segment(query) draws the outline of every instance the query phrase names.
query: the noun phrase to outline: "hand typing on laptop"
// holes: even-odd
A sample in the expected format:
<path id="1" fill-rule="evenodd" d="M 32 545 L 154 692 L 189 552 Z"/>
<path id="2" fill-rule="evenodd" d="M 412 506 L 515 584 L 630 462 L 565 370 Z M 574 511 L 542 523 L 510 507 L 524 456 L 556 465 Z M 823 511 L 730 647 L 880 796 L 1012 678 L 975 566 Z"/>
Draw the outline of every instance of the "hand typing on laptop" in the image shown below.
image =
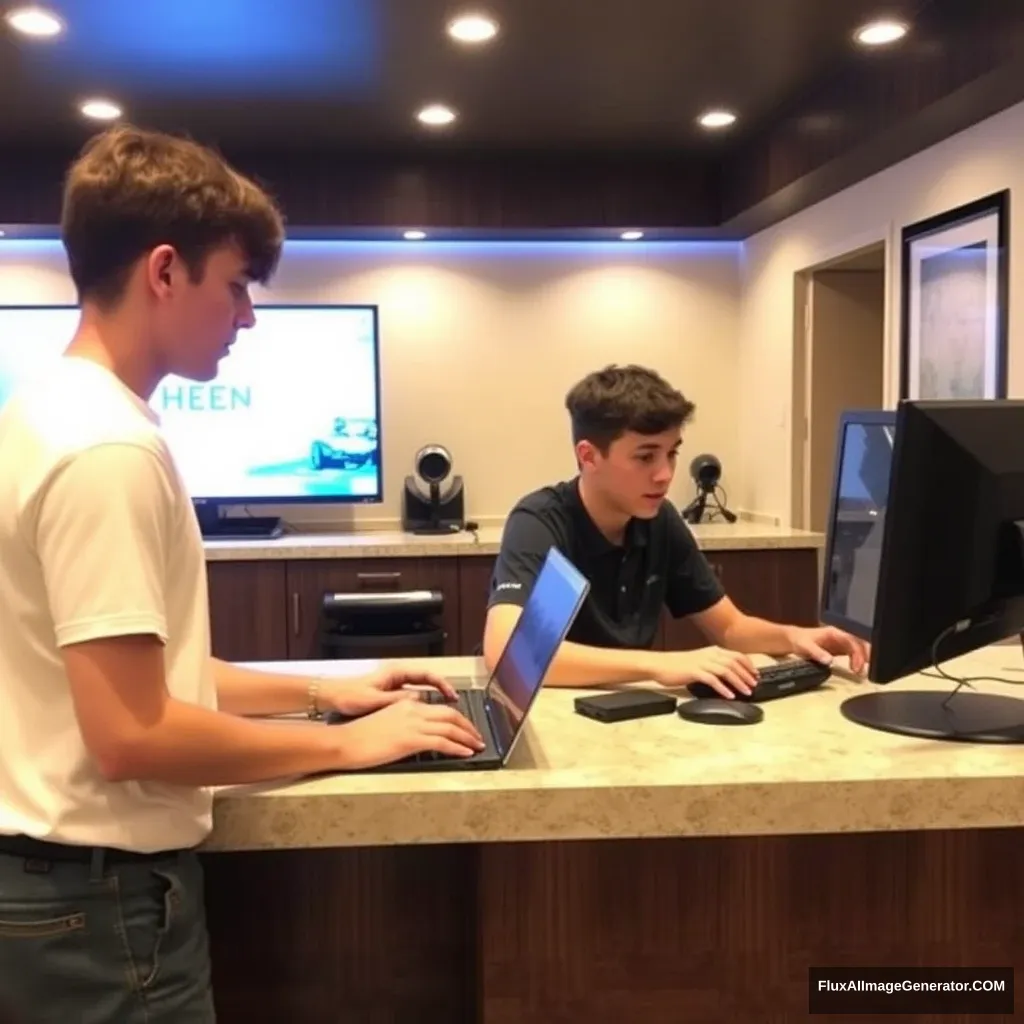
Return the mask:
<path id="1" fill-rule="evenodd" d="M 409 687 L 431 688 L 441 693 L 449 701 L 456 701 L 457 695 L 450 682 L 435 673 L 415 668 L 398 665 L 356 677 L 319 680 L 317 702 L 321 710 L 337 712 L 346 717 L 356 717 L 376 711 L 400 701 L 421 699 L 422 690 Z"/>
<path id="2" fill-rule="evenodd" d="M 403 699 L 337 727 L 341 758 L 339 770 L 360 770 L 394 762 L 427 751 L 434 751 L 450 757 L 461 758 L 469 757 L 484 749 L 485 744 L 481 735 L 474 725 L 457 710 L 444 704 L 432 704 L 416 699 Z"/>
<path id="3" fill-rule="evenodd" d="M 512 753 L 548 670 L 589 590 L 589 581 L 553 546 L 547 553 L 531 593 L 485 686 L 454 686 L 433 676 L 402 677 L 402 685 L 426 680 L 430 685 L 418 689 L 421 700 L 398 699 L 381 709 L 338 726 L 347 717 L 336 710 L 324 715 L 329 724 L 335 724 L 342 740 L 338 747 L 342 760 L 339 770 L 404 771 L 492 770 L 504 767 Z"/>

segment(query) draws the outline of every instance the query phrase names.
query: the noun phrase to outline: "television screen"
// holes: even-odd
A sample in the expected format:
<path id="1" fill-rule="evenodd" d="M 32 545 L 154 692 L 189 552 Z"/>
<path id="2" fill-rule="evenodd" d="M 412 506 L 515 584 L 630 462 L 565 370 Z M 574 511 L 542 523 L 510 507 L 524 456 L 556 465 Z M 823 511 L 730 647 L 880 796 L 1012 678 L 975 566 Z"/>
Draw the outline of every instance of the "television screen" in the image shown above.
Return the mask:
<path id="1" fill-rule="evenodd" d="M 159 385 L 150 399 L 193 498 L 226 503 L 317 501 L 380 501 L 381 495 L 379 356 L 376 307 L 368 306 L 258 306 L 255 327 L 241 333 L 214 380 L 200 383 L 170 376 Z M 0 308 L 0 407 L 21 381 L 41 371 L 64 351 L 78 322 L 78 309 L 70 307 Z"/>

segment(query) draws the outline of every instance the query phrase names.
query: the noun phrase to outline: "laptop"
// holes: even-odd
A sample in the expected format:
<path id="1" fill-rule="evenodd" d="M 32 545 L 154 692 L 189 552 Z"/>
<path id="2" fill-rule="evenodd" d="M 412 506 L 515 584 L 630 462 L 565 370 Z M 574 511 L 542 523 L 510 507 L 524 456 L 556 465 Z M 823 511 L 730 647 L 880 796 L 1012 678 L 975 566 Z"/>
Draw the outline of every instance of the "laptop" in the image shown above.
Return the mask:
<path id="1" fill-rule="evenodd" d="M 483 750 L 469 757 L 454 757 L 436 752 L 424 752 L 398 761 L 361 770 L 367 772 L 437 771 L 498 769 L 506 765 L 523 730 L 528 715 L 556 653 L 569 631 L 589 591 L 589 581 L 553 546 L 548 552 L 537 579 L 495 668 L 484 688 L 468 688 L 458 685 L 462 680 L 450 680 L 458 689 L 458 708 L 477 728 L 487 745 Z M 432 703 L 448 704 L 443 694 L 429 690 L 424 697 Z M 326 720 L 336 722 L 344 719 L 329 715 Z"/>

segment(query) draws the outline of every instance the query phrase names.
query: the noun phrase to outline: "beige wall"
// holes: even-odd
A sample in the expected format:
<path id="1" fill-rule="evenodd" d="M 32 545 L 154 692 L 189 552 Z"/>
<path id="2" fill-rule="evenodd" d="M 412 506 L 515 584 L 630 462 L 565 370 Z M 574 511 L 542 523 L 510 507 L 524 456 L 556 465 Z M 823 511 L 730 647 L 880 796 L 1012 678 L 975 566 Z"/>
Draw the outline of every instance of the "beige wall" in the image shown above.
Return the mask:
<path id="1" fill-rule="evenodd" d="M 501 519 L 522 493 L 575 472 L 563 399 L 567 388 L 582 375 L 609 362 L 640 362 L 656 368 L 697 403 L 697 417 L 688 434 L 672 497 L 683 504 L 692 496 L 686 470 L 691 455 L 709 448 L 724 461 L 724 482 L 732 503 L 738 444 L 736 377 L 739 284 L 737 245 L 627 245 L 579 246 L 352 244 L 290 243 L 272 288 L 253 293 L 258 301 L 379 303 L 381 324 L 385 503 L 347 510 L 310 507 L 286 513 L 291 521 L 355 519 L 363 527 L 394 526 L 400 513 L 400 486 L 418 447 L 431 441 L 448 445 L 467 486 L 468 514 L 482 523 Z M 62 254 L 57 244 L 0 242 L 0 305 L 74 301 Z"/>
<path id="2" fill-rule="evenodd" d="M 1012 188 L 1011 253 L 1024 253 L 1024 105 L 1019 105 L 747 240 L 741 252 L 731 245 L 550 246 L 291 243 L 271 291 L 256 296 L 267 301 L 377 302 L 381 307 L 384 392 L 385 503 L 325 513 L 340 525 L 353 518 L 362 526 L 394 526 L 399 515 L 401 482 L 419 445 L 435 441 L 449 446 L 467 483 L 468 515 L 484 523 L 501 519 L 521 493 L 575 471 L 562 398 L 575 379 L 607 362 L 637 361 L 658 368 L 699 405 L 671 497 L 681 503 L 691 497 L 686 468 L 690 457 L 708 448 L 721 457 L 731 507 L 792 523 L 794 273 L 881 239 L 887 242 L 885 394 L 890 405 L 896 400 L 899 233 L 904 225 L 999 189 Z M 0 242 L 0 305 L 73 301 L 60 247 L 49 243 Z M 1019 260 L 1011 256 L 1009 393 L 1024 396 L 1024 304 L 1012 298 Z M 294 521 L 325 518 L 323 508 L 288 514 Z"/>
<path id="3" fill-rule="evenodd" d="M 886 323 L 885 390 L 888 404 L 894 406 L 898 393 L 899 239 L 903 226 L 1003 188 L 1011 188 L 1011 269 L 1009 339 L 1009 393 L 1014 398 L 1024 393 L 1024 306 L 1013 286 L 1021 279 L 1020 260 L 1024 248 L 1024 107 L 1020 104 L 749 239 L 744 245 L 739 343 L 740 457 L 735 495 L 738 505 L 787 523 L 792 521 L 792 416 L 794 309 L 794 273 L 877 240 L 887 240 L 886 275 L 887 312 Z"/>

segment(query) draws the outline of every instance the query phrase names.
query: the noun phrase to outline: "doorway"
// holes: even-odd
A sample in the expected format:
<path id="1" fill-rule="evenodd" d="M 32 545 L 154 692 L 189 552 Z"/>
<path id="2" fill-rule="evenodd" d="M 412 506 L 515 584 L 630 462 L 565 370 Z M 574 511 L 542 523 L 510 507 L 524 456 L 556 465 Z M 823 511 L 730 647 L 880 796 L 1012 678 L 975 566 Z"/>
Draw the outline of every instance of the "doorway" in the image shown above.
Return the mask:
<path id="1" fill-rule="evenodd" d="M 885 241 L 880 241 L 795 274 L 793 465 L 793 520 L 802 528 L 825 533 L 834 472 L 836 433 L 841 412 L 848 409 L 880 409 L 884 407 L 885 297 Z"/>

